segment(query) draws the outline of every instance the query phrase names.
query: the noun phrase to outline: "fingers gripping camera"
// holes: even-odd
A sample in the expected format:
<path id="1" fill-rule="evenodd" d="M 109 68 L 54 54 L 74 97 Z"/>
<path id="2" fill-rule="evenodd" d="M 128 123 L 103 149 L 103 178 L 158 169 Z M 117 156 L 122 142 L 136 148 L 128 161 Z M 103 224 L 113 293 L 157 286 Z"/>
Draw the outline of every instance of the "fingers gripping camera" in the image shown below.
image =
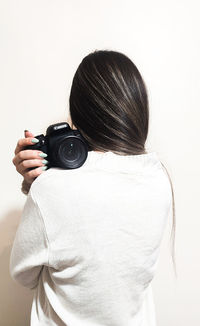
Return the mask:
<path id="1" fill-rule="evenodd" d="M 49 126 L 46 131 L 46 135 L 42 134 L 34 137 L 40 141 L 34 145 L 26 146 L 25 149 L 33 149 L 40 150 L 47 154 L 49 163 L 47 165 L 47 169 L 51 167 L 59 167 L 65 169 L 73 169 L 78 168 L 83 165 L 88 155 L 88 151 L 90 151 L 89 145 L 78 130 L 71 129 L 71 128 L 67 122 L 63 122 L 55 124 Z"/>

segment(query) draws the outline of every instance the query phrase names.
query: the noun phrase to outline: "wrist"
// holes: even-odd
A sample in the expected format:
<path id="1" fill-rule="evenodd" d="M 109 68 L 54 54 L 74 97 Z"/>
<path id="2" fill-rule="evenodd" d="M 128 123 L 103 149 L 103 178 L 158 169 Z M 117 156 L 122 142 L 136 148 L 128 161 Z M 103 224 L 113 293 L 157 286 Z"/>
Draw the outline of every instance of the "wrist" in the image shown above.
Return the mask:
<path id="1" fill-rule="evenodd" d="M 25 195 L 27 195 L 30 189 L 31 185 L 32 184 L 29 184 L 25 179 L 22 181 L 21 190 Z"/>

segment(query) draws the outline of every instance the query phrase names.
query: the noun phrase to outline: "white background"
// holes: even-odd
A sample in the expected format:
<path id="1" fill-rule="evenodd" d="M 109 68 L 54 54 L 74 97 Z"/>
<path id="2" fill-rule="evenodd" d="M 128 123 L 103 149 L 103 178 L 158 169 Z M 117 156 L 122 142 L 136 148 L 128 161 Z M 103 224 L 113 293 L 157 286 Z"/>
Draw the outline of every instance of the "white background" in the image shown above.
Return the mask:
<path id="1" fill-rule="evenodd" d="M 200 166 L 199 141 L 200 99 L 200 38 L 199 1 L 170 0 L 166 1 L 154 0 L 126 1 L 106 0 L 97 1 L 37 0 L 0 0 L 0 79 L 1 95 L 0 99 L 1 117 L 1 125 L 0 132 L 1 146 L 0 257 L 0 326 L 28 326 L 33 292 L 15 283 L 10 277 L 8 267 L 11 247 L 26 197 L 20 190 L 22 178 L 16 171 L 12 161 L 17 140 L 24 137 L 23 129 L 27 129 L 37 135 L 45 132 L 49 124 L 66 121 L 68 113 L 68 101 L 71 84 L 74 73 L 84 56 L 97 49 L 105 49 L 123 52 L 135 63 L 147 84 L 150 104 L 150 126 L 147 144 L 147 150 L 156 150 L 167 169 L 173 182 L 176 208 L 176 250 L 177 280 L 174 275 L 171 254 L 170 237 L 171 225 L 167 229 L 162 244 L 157 272 L 153 284 L 158 326 L 200 326 L 200 284 L 199 280 L 200 270 L 199 238 L 200 220 L 199 200 Z"/>

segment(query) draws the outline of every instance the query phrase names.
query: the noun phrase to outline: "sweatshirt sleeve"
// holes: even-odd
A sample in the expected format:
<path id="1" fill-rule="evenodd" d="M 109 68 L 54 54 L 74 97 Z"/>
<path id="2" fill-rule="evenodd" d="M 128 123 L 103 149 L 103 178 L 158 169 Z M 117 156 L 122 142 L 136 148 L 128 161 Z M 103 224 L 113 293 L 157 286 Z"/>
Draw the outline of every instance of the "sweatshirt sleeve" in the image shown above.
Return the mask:
<path id="1" fill-rule="evenodd" d="M 11 277 L 17 282 L 23 286 L 32 289 L 36 287 L 38 283 L 40 273 L 44 265 L 48 266 L 48 253 L 49 249 L 48 240 L 44 223 L 39 207 L 35 199 L 34 199 L 32 190 L 30 189 L 23 209 L 19 225 L 18 226 L 12 248 L 10 258 L 10 262 L 9 269 Z"/>

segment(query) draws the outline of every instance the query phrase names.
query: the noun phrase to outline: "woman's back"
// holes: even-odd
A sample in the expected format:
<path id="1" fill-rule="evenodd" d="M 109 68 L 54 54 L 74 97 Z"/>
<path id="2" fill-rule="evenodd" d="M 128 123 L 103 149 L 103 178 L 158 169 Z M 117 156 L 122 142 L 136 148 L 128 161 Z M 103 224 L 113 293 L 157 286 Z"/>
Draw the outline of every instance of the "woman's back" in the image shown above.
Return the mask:
<path id="1" fill-rule="evenodd" d="M 155 326 L 156 324 L 151 284 L 157 265 L 160 246 L 170 209 L 172 199 L 170 183 L 156 152 L 139 155 L 123 156 L 108 152 L 99 154 L 91 150 L 86 161 L 80 168 L 72 170 L 65 170 L 58 168 L 51 168 L 36 179 L 32 186 L 28 196 L 12 250 L 10 269 L 12 276 L 23 285 L 34 289 L 34 297 L 31 315 L 31 325 L 110 326 Z"/>

